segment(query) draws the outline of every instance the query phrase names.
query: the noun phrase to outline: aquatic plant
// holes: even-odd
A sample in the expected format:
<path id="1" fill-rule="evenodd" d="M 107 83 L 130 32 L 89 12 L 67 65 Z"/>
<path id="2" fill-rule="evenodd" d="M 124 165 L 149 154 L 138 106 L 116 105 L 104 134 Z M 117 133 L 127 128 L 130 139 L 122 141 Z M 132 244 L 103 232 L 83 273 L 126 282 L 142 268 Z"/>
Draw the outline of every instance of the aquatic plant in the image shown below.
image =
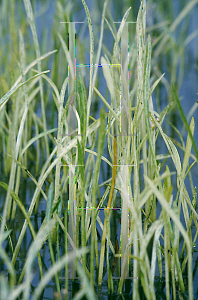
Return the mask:
<path id="1" fill-rule="evenodd" d="M 154 81 L 151 75 L 153 59 L 157 60 L 161 55 L 165 55 L 173 41 L 172 33 L 198 2 L 193 0 L 186 5 L 176 19 L 169 27 L 163 23 L 162 32 L 153 43 L 146 24 L 146 0 L 141 1 L 135 26 L 136 33 L 132 43 L 126 41 L 126 23 L 132 7 L 128 7 L 117 30 L 108 10 L 108 0 L 104 2 L 97 56 L 94 50 L 94 33 L 91 16 L 86 2 L 82 0 L 87 19 L 90 41 L 89 48 L 90 58 L 88 88 L 86 73 L 80 72 L 77 77 L 72 54 L 76 43 L 82 49 L 86 47 L 70 37 L 69 46 L 64 39 L 69 27 L 70 36 L 75 37 L 74 27 L 65 23 L 54 29 L 53 37 L 58 50 L 46 51 L 46 45 L 39 45 L 32 5 L 35 1 L 24 0 L 24 5 L 33 38 L 33 49 L 36 55 L 25 45 L 26 21 L 21 14 L 21 29 L 16 33 L 14 21 L 15 3 L 11 3 L 10 38 L 17 58 L 18 70 L 10 52 L 4 55 L 8 67 L 1 81 L 0 113 L 1 117 L 0 129 L 1 149 L 4 159 L 4 173 L 9 176 L 9 180 L 0 182 L 1 186 L 6 193 L 1 220 L 0 245 L 0 256 L 9 276 L 0 275 L 0 299 L 39 299 L 44 291 L 50 280 L 54 280 L 57 298 L 68 298 L 69 282 L 80 276 L 81 287 L 73 299 L 79 299 L 86 295 L 87 299 L 96 299 L 95 288 L 101 293 L 104 277 L 107 273 L 109 293 L 118 293 L 123 297 L 123 287 L 130 278 L 132 290 L 132 299 L 157 299 L 155 283 L 155 275 L 159 275 L 161 288 L 166 299 L 184 299 L 188 294 L 189 300 L 193 300 L 193 277 L 197 271 L 196 266 L 193 271 L 193 254 L 198 232 L 197 197 L 197 190 L 194 185 L 191 170 L 198 160 L 198 151 L 194 136 L 195 123 L 193 118 L 187 120 L 182 108 L 178 94 L 183 73 L 182 67 L 178 82 L 175 75 L 177 65 L 172 68 L 170 84 L 165 81 L 163 73 Z M 177 107 L 187 133 L 186 143 L 176 127 L 171 126 L 179 136 L 181 144 L 167 134 L 165 129 L 166 117 Z M 153 96 L 161 81 L 167 88 L 168 105 L 160 112 L 154 111 Z M 33 237 L 26 258 L 18 275 L 16 264 L 28 229 Z M 31 179 L 34 184 L 34 191 L 28 205 L 21 200 L 22 177 Z M 105 23 L 111 32 L 114 40 L 112 54 L 102 45 Z M 95 119 L 91 112 L 91 106 L 96 96 L 104 103 L 99 118 Z M 105 96 L 99 89 L 97 81 L 98 65 L 102 68 L 107 87 Z M 35 228 L 32 216 L 39 214 L 41 201 L 46 199 L 46 208 L 42 215 L 39 228 Z M 64 1 L 58 1 L 57 6 L 60 18 L 70 20 L 65 11 L 71 11 L 70 5 L 64 6 Z M 24 222 L 17 235 L 13 234 L 14 225 L 19 209 L 23 216 Z M 99 184 L 101 171 L 105 163 L 110 169 L 111 177 Z M 119 230 L 112 228 L 114 209 L 120 212 L 121 225 Z M 34 276 L 33 265 L 37 257 L 38 262 L 39 282 L 36 287 L 32 288 Z M 183 57 L 184 46 L 197 34 L 197 31 L 181 42 L 182 53 L 174 52 L 175 57 Z M 167 154 L 157 153 L 157 145 L 162 139 L 167 148 Z M 46 76 L 49 72 L 45 59 L 53 56 L 51 77 Z M 72 123 L 69 118 L 72 109 L 78 127 L 71 131 Z M 46 248 L 50 256 L 51 265 L 46 268 L 44 260 Z M 129 52 L 120 65 L 120 55 L 124 53 L 124 48 Z M 1 7 L 3 11 L 8 12 L 7 2 L 2 0 Z M 116 292 L 113 281 L 115 273 L 119 279 Z M 176 195 L 173 194 L 173 179 L 176 175 Z M 186 180 L 189 176 L 191 191 L 187 189 Z M 168 164 L 168 158 L 173 164 L 172 173 Z M 37 105 L 40 105 L 40 119 L 37 114 Z M 104 153 L 106 144 L 109 157 Z M 69 65 L 69 77 L 65 71 Z M 179 154 L 178 147 L 184 152 Z M 1 23 L 5 20 L 2 14 Z M 184 215 L 184 223 L 180 220 Z M 135 68 L 136 73 L 130 71 Z"/>

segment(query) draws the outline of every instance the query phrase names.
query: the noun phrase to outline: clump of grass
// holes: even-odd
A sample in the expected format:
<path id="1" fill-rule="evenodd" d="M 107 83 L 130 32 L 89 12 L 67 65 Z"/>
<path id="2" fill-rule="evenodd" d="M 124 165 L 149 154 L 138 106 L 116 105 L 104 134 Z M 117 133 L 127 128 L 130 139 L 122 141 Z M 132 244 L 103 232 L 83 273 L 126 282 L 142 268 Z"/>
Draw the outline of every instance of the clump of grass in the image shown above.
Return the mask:
<path id="1" fill-rule="evenodd" d="M 114 25 L 105 17 L 108 1 L 104 3 L 99 46 L 95 63 L 101 62 L 111 100 L 111 104 L 95 86 L 97 71 L 93 67 L 95 61 L 94 52 L 94 36 L 91 16 L 86 2 L 82 0 L 87 19 L 90 38 L 90 69 L 88 90 L 85 84 L 85 78 L 80 74 L 77 80 L 77 87 L 65 98 L 69 80 L 68 76 L 63 76 L 61 82 L 55 80 L 54 75 L 58 63 L 54 65 L 51 79 L 45 75 L 49 71 L 42 71 L 41 62 L 57 50 L 53 50 L 41 56 L 32 8 L 30 0 L 25 0 L 24 4 L 32 32 L 36 58 L 27 66 L 23 32 L 19 31 L 19 45 L 14 41 L 16 50 L 19 46 L 19 70 L 21 75 L 12 84 L 10 89 L 4 86 L 6 92 L 0 100 L 1 128 L 6 128 L 1 133 L 3 155 L 9 157 L 5 164 L 5 170 L 9 175 L 9 183 L 0 182 L 1 186 L 7 191 L 1 221 L 0 254 L 10 276 L 7 284 L 4 275 L 0 279 L 0 298 L 16 299 L 22 295 L 24 299 L 30 299 L 30 288 L 33 277 L 32 267 L 37 255 L 38 259 L 40 279 L 39 283 L 32 293 L 32 299 L 38 299 L 50 280 L 54 277 L 57 292 L 60 298 L 62 292 L 60 278 L 63 272 L 65 279 L 65 290 L 68 291 L 71 263 L 73 276 L 80 275 L 82 284 L 80 290 L 73 299 L 80 299 L 84 294 L 90 299 L 96 299 L 94 288 L 97 284 L 102 289 L 103 277 L 106 269 L 108 278 L 108 292 L 114 292 L 113 271 L 119 273 L 118 293 L 122 293 L 124 284 L 130 273 L 133 289 L 132 298 L 136 300 L 144 296 L 148 299 L 156 299 L 155 284 L 155 277 L 158 272 L 161 281 L 165 273 L 165 294 L 167 299 L 176 299 L 178 293 L 182 298 L 187 290 L 189 299 L 193 300 L 193 277 L 192 262 L 193 248 L 197 240 L 198 227 L 196 207 L 197 201 L 197 190 L 193 183 L 191 169 L 198 160 L 197 146 L 194 137 L 194 121 L 192 117 L 189 125 L 181 106 L 174 78 L 172 88 L 172 100 L 161 113 L 153 110 L 153 93 L 158 87 L 159 82 L 164 79 L 163 74 L 151 85 L 152 56 L 159 57 L 166 42 L 168 47 L 169 35 L 162 34 L 153 46 L 151 36 L 146 34 L 146 1 L 142 1 L 138 12 L 136 28 L 136 36 L 130 51 L 130 56 L 137 71 L 128 97 L 129 107 L 128 136 L 121 136 L 120 105 L 120 68 L 108 68 L 105 64 L 119 64 L 120 43 L 125 24 L 131 8 L 128 8 L 116 34 Z M 166 134 L 164 129 L 165 117 L 177 106 L 188 134 L 186 144 L 180 134 L 184 156 L 182 162 L 174 140 Z M 45 97 L 42 82 L 49 85 L 53 92 L 53 108 L 58 114 L 57 136 L 53 137 L 54 128 L 47 130 L 47 118 L 45 110 L 50 92 Z M 35 183 L 35 189 L 27 212 L 19 195 L 21 185 L 22 171 Z M 16 264 L 26 232 L 28 226 L 33 240 L 28 252 L 20 277 L 16 276 Z M 120 239 L 113 235 L 111 230 L 112 208 L 116 206 L 117 193 L 121 196 L 121 220 Z M 16 242 L 12 241 L 12 233 L 8 225 L 10 220 L 16 218 L 16 209 L 20 209 L 25 220 Z M 34 227 L 31 217 L 34 211 L 39 210 L 40 193 L 46 201 L 46 214 L 37 233 Z M 101 57 L 104 21 L 113 35 L 114 41 L 112 55 L 107 52 Z M 103 161 L 112 168 L 112 176 L 108 181 L 101 184 L 106 191 L 100 197 L 99 175 Z M 75 95 L 77 105 L 73 108 L 77 122 L 77 135 L 67 134 L 69 129 L 68 112 Z M 108 111 L 102 108 L 98 120 L 90 115 L 91 106 L 95 93 L 100 97 Z M 197 1 L 190 1 L 170 27 L 170 32 L 174 31 L 178 25 L 194 6 Z M 50 269 L 44 275 L 41 252 L 46 242 L 49 248 L 51 263 Z M 59 43 L 63 48 L 68 65 L 72 60 L 62 34 L 58 33 Z M 167 154 L 157 154 L 156 147 L 159 137 L 163 140 L 168 150 Z M 175 173 L 177 177 L 177 195 L 173 196 L 172 177 Z M 191 200 L 184 180 L 189 176 L 193 195 Z M 36 157 L 36 173 L 31 175 L 29 161 L 34 162 Z M 41 104 L 41 119 L 34 113 L 37 103 Z M 166 159 L 171 157 L 174 167 L 174 172 L 170 172 Z M 110 159 L 106 159 L 104 149 L 106 139 Z M 5 241 L 9 241 L 10 257 L 6 252 L 4 246 Z M 98 242 L 98 229 L 102 229 L 102 241 Z M 32 145 L 37 142 L 36 152 L 31 153 Z M 100 207 L 106 208 L 104 222 Z M 44 162 L 39 172 L 40 157 L 44 157 Z M 192 228 L 193 221 L 196 228 L 196 233 L 193 237 Z M 49 190 L 43 188 L 46 182 L 50 183 Z M 59 242 L 64 236 L 64 248 Z M 114 258 L 113 267 L 110 262 L 110 255 Z M 60 0 L 58 6 L 61 11 L 63 6 Z M 180 222 L 183 213 L 185 223 Z M 185 269 L 189 276 L 185 281 Z M 35 76 L 29 75 L 29 71 L 34 72 Z M 68 251 L 69 245 L 74 251 Z M 69 174 L 69 192 L 68 189 L 68 172 Z M 118 260 L 120 266 L 115 268 Z M 194 147 L 195 156 L 191 153 Z M 9 110 L 9 103 L 13 109 Z M 69 200 L 65 198 L 67 192 Z"/>

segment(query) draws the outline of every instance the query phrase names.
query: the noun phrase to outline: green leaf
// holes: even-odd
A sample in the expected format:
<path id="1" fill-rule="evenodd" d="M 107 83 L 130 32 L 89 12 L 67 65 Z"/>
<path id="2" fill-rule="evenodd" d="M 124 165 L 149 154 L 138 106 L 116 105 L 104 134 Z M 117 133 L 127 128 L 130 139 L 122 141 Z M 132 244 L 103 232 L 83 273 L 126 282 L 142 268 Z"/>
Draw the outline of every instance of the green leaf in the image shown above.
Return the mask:
<path id="1" fill-rule="evenodd" d="M 30 140 L 28 142 L 24 148 L 22 150 L 20 154 L 21 157 L 27 149 L 37 140 L 42 137 L 53 132 L 57 131 L 57 128 L 53 129 L 52 129 L 45 132 L 43 132 L 39 134 Z"/>
<path id="2" fill-rule="evenodd" d="M 49 188 L 47 201 L 46 216 L 46 222 L 47 222 L 51 219 L 52 211 L 53 199 L 54 195 L 53 184 L 51 183 Z"/>
<path id="3" fill-rule="evenodd" d="M 197 165 L 198 163 L 198 151 L 197 146 L 194 139 L 191 131 L 187 121 L 181 105 L 178 95 L 176 91 L 176 89 L 172 84 L 172 91 L 174 98 L 175 101 L 178 107 L 178 109 L 180 113 L 182 120 L 188 132 L 190 138 L 192 142 L 193 147 L 195 152 L 195 154 L 197 161 Z"/>
<path id="4" fill-rule="evenodd" d="M 5 104 L 9 99 L 18 89 L 31 80 L 43 74 L 50 72 L 50 70 L 48 70 L 43 72 L 42 72 L 30 78 L 26 81 L 22 83 L 18 84 L 17 85 L 12 87 L 0 100 L 0 112 L 1 110 Z"/>

